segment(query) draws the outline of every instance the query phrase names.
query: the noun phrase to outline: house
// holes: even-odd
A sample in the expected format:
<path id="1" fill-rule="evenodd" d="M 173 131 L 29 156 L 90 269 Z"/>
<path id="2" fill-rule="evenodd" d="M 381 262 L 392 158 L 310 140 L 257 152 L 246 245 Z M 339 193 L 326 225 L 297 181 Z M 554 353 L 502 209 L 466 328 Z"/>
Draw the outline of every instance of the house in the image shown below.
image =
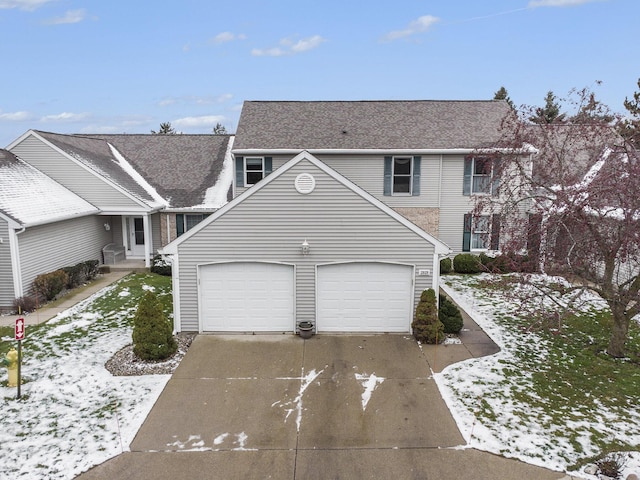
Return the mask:
<path id="1" fill-rule="evenodd" d="M 232 180 L 232 163 L 230 150 L 234 137 L 227 135 L 66 135 L 30 130 L 8 146 L 3 158 L 3 174 L 0 180 L 0 236 L 10 240 L 0 244 L 0 276 L 3 280 L 0 309 L 8 309 L 16 298 L 30 293 L 32 281 L 37 275 L 87 260 L 102 259 L 103 249 L 110 244 L 121 251 L 126 259 L 142 259 L 148 267 L 155 252 L 226 203 L 230 197 Z M 35 190 L 36 185 L 56 185 L 47 189 Z M 20 195 L 14 193 L 19 187 Z"/>
<path id="2" fill-rule="evenodd" d="M 512 111 L 505 101 L 398 101 L 322 102 L 244 102 L 232 151 L 234 164 L 233 200 L 161 251 L 173 257 L 175 330 L 180 331 L 274 331 L 293 332 L 301 321 L 314 321 L 318 332 L 409 332 L 414 308 L 424 288 L 438 288 L 440 257 L 466 250 L 480 251 L 499 247 L 499 225 L 494 217 L 471 221 L 472 195 L 496 195 L 496 185 L 491 180 L 495 159 L 476 154 L 484 147 L 493 147 L 499 138 L 500 121 Z"/>

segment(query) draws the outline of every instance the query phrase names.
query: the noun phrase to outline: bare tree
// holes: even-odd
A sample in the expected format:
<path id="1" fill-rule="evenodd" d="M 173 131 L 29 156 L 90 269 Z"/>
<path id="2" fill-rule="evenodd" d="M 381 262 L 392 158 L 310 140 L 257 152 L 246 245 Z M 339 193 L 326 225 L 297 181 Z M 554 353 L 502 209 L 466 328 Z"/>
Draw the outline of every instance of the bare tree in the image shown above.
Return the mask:
<path id="1" fill-rule="evenodd" d="M 625 357 L 625 344 L 633 317 L 640 312 L 640 193 L 640 159 L 637 151 L 616 133 L 621 118 L 597 103 L 597 115 L 592 115 L 588 121 L 557 123 L 526 121 L 536 117 L 536 107 L 530 107 L 504 120 L 502 128 L 502 139 L 492 155 L 501 155 L 493 174 L 500 180 L 499 196 L 476 196 L 475 215 L 501 212 L 501 250 L 514 259 L 525 259 L 524 251 L 535 257 L 538 266 L 545 273 L 564 276 L 572 282 L 572 287 L 563 289 L 563 294 L 570 294 L 579 289 L 587 289 L 599 295 L 610 306 L 612 318 L 608 354 L 614 357 Z M 567 101 L 575 112 L 590 112 L 594 106 L 592 92 L 585 90 L 570 93 Z"/>

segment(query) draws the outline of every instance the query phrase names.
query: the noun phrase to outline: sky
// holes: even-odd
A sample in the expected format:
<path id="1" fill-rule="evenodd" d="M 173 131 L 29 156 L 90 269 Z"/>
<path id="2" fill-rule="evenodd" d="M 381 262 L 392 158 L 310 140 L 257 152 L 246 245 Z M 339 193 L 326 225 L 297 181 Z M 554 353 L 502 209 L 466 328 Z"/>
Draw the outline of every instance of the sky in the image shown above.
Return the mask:
<path id="1" fill-rule="evenodd" d="M 624 112 L 623 101 L 638 90 L 637 24 L 640 12 L 639 0 L 432 0 L 358 1 L 264 0 L 153 2 L 113 0 L 0 0 L 0 51 L 4 66 L 0 82 L 0 147 L 5 147 L 30 129 L 64 133 L 149 133 L 167 121 L 181 133 L 210 133 L 218 122 L 234 133 L 244 100 L 490 100 L 503 85 L 516 105 L 542 105 L 549 90 L 562 99 L 573 89 L 592 88 L 598 99 L 618 112 Z"/>

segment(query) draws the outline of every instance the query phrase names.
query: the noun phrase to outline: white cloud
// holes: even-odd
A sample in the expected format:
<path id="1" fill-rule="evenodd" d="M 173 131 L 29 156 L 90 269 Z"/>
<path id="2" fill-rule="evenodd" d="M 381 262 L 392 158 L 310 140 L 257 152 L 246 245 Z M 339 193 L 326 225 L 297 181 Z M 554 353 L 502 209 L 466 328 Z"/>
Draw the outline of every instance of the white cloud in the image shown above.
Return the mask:
<path id="1" fill-rule="evenodd" d="M 440 20 L 440 18 L 429 15 L 425 15 L 411 22 L 405 29 L 401 30 L 391 31 L 382 38 L 385 40 L 390 41 L 415 35 L 421 33 L 426 32 L 429 28 Z"/>
<path id="2" fill-rule="evenodd" d="M 48 115 L 44 116 L 39 120 L 42 122 L 74 122 L 81 121 L 85 120 L 89 115 L 85 113 L 81 113 L 61 112 L 63 113 L 52 115 Z"/>
<path id="3" fill-rule="evenodd" d="M 48 20 L 43 23 L 52 25 L 71 24 L 78 23 L 82 21 L 86 18 L 86 9 L 78 9 L 76 10 L 70 10 L 66 12 L 64 16 L 60 17 L 56 17 Z"/>
<path id="4" fill-rule="evenodd" d="M 292 55 L 308 51 L 312 49 L 316 48 L 326 41 L 323 37 L 317 35 L 296 41 L 296 42 L 290 38 L 282 39 L 279 43 L 281 47 L 275 47 L 264 49 L 253 49 L 250 53 L 254 56 L 275 56 L 273 57 L 281 56 Z"/>
<path id="5" fill-rule="evenodd" d="M 243 34 L 235 34 L 231 32 L 222 32 L 218 34 L 211 40 L 213 44 L 220 44 L 225 43 L 236 40 L 245 40 L 247 37 Z"/>
<path id="6" fill-rule="evenodd" d="M 0 113 L 0 121 L 29 121 L 34 119 L 34 117 L 31 113 L 24 111 L 19 111 L 15 112 Z"/>
<path id="7" fill-rule="evenodd" d="M 186 117 L 175 120 L 171 122 L 172 126 L 179 128 L 200 128 L 204 127 L 213 128 L 216 123 L 221 123 L 224 121 L 224 117 L 220 115 L 212 115 L 210 116 Z"/>
<path id="8" fill-rule="evenodd" d="M 530 0 L 528 7 L 532 8 L 541 7 L 562 7 L 582 5 L 582 4 L 591 3 L 595 1 L 601 1 L 599 0 Z"/>
<path id="9" fill-rule="evenodd" d="M 54 0 L 0 0 L 0 9 L 7 9 L 18 8 L 23 10 L 32 11 Z"/>

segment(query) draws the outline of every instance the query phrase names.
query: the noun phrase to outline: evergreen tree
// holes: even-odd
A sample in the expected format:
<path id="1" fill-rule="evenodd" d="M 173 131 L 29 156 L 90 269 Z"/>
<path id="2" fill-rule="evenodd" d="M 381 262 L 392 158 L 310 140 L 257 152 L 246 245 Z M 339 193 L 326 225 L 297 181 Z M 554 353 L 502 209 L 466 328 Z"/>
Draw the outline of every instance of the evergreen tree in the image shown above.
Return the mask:
<path id="1" fill-rule="evenodd" d="M 499 90 L 494 94 L 494 100 L 504 100 L 515 110 L 515 106 L 510 98 L 506 89 L 504 86 L 501 86 Z"/>
<path id="2" fill-rule="evenodd" d="M 213 134 L 216 135 L 224 135 L 228 133 L 225 127 L 225 126 L 218 122 L 213 129 Z"/>
<path id="3" fill-rule="evenodd" d="M 577 114 L 570 118 L 569 123 L 587 123 L 598 122 L 611 123 L 615 118 L 602 103 L 595 98 L 595 94 L 592 92 L 586 95 L 586 102 L 580 105 L 580 108 Z"/>
<path id="4" fill-rule="evenodd" d="M 158 131 L 152 130 L 151 131 L 152 134 L 165 135 L 173 135 L 177 134 L 176 130 L 173 128 L 170 122 L 162 122 Z"/>
<path id="5" fill-rule="evenodd" d="M 566 115 L 564 113 L 560 113 L 560 106 L 555 96 L 552 91 L 549 91 L 545 98 L 545 107 L 540 107 L 535 109 L 535 114 L 529 117 L 530 121 L 537 124 L 542 124 L 563 123 Z"/>
<path id="6" fill-rule="evenodd" d="M 177 349 L 177 344 L 172 334 L 173 329 L 171 321 L 164 314 L 162 305 L 155 294 L 151 291 L 147 291 L 141 301 L 134 317 L 134 325 L 132 337 L 133 343 L 133 353 L 143 360 L 159 360 L 169 358 Z"/>
<path id="7" fill-rule="evenodd" d="M 426 289 L 422 294 L 419 302 L 416 308 L 416 312 L 412 323 L 413 335 L 419 341 L 431 344 L 440 343 L 445 340 L 444 326 L 438 317 L 438 311 L 435 292 L 433 289 Z"/>

